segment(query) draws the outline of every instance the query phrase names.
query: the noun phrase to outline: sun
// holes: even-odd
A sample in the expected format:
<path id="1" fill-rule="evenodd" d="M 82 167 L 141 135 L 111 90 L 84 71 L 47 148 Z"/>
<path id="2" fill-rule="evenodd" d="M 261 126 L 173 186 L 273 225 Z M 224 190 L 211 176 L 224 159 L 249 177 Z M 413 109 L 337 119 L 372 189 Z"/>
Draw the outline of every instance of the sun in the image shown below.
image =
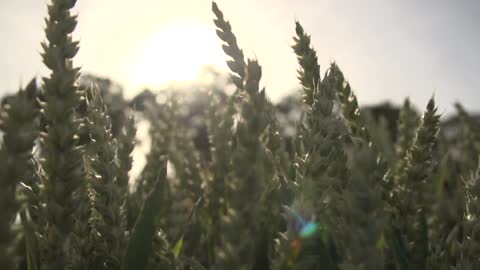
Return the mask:
<path id="1" fill-rule="evenodd" d="M 202 69 L 206 66 L 216 66 L 222 68 L 226 67 L 224 55 L 214 30 L 205 25 L 190 23 L 183 23 L 164 26 L 146 40 L 140 47 L 133 63 L 131 81 L 134 85 L 152 87 L 163 87 L 171 84 L 195 81 L 200 79 Z"/>

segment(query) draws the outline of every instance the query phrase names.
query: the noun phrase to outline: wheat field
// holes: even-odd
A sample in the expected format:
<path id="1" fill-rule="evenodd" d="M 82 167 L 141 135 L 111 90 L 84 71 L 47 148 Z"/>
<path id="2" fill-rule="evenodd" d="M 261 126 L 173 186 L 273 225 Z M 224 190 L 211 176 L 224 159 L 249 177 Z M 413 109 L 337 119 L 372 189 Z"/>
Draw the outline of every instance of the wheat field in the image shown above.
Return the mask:
<path id="1" fill-rule="evenodd" d="M 145 92 L 129 101 L 111 90 L 112 81 L 83 75 L 73 60 L 81 47 L 72 37 L 78 18 L 71 14 L 77 0 L 50 0 L 41 57 L 50 72 L 39 84 L 35 78 L 16 93 L 2 98 L 0 113 L 1 142 L 0 147 L 0 270 L 86 270 L 91 269 L 136 270 L 186 269 L 303 270 L 408 270 L 475 270 L 480 269 L 480 123 L 458 103 L 454 117 L 445 120 L 438 112 L 433 96 L 420 114 L 407 99 L 398 110 L 393 119 L 374 110 L 361 107 L 345 75 L 336 62 L 322 68 L 310 36 L 297 20 L 291 49 L 298 59 L 298 81 L 302 91 L 288 102 L 277 104 L 271 103 L 261 83 L 262 67 L 257 59 L 246 57 L 228 21 L 216 3 L 212 3 L 213 18 L 230 73 L 225 84 L 213 86 L 197 95 L 186 92 Z M 137 175 L 132 175 L 133 152 L 139 142 L 136 133 L 140 122 L 148 124 L 149 151 L 144 166 Z M 223 88 L 227 85 L 234 88 L 231 94 Z"/>

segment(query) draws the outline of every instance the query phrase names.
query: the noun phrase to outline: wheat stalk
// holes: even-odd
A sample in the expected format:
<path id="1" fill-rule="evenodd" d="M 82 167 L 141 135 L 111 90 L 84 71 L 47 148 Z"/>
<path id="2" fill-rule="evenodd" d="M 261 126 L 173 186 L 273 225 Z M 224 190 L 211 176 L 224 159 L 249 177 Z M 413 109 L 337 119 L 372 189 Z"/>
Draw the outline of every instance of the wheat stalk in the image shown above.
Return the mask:
<path id="1" fill-rule="evenodd" d="M 0 149 L 0 156 L 2 161 L 0 167 L 0 245 L 0 268 L 8 270 L 12 269 L 16 269 L 16 263 L 14 259 L 14 249 L 16 248 L 14 224 L 16 216 L 20 209 L 20 201 L 16 196 L 16 192 L 21 182 L 28 187 L 35 185 L 35 170 L 32 152 L 34 144 L 39 132 L 39 110 L 36 99 L 37 91 L 35 80 L 32 80 L 24 89 L 20 89 L 18 93 L 3 100 L 0 110 L 0 129 L 3 134 L 3 143 Z M 38 205 L 26 205 L 30 207 L 38 207 Z"/>

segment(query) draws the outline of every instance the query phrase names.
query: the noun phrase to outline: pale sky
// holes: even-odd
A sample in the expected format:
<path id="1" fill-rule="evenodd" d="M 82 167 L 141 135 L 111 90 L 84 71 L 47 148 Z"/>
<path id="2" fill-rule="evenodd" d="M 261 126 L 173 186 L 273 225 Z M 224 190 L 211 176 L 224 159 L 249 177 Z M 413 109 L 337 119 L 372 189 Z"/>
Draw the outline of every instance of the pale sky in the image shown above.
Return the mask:
<path id="1" fill-rule="evenodd" d="M 417 106 L 424 108 L 431 94 L 435 94 L 441 112 L 451 112 L 453 103 L 460 100 L 467 109 L 480 111 L 479 93 L 480 54 L 476 51 L 480 44 L 480 2 L 473 0 L 454 1 L 380 0 L 219 0 L 218 4 L 231 24 L 241 46 L 248 57 L 257 57 L 263 67 L 263 84 L 274 101 L 298 87 L 296 76 L 297 63 L 291 47 L 295 19 L 299 20 L 310 34 L 324 71 L 329 62 L 335 60 L 342 69 L 362 104 L 370 104 L 387 100 L 398 104 L 408 95 Z M 220 42 L 214 38 L 215 30 L 210 0 L 79 0 L 75 11 L 80 17 L 75 36 L 81 41 L 81 49 L 74 62 L 85 71 L 109 77 L 124 85 L 129 97 L 141 90 L 142 80 L 157 79 L 155 70 L 169 78 L 182 72 L 189 75 L 203 60 L 222 65 Z M 34 75 L 46 75 L 39 55 L 46 12 L 46 0 L 0 0 L 0 93 L 11 92 Z M 192 64 L 185 60 L 195 58 Z"/>

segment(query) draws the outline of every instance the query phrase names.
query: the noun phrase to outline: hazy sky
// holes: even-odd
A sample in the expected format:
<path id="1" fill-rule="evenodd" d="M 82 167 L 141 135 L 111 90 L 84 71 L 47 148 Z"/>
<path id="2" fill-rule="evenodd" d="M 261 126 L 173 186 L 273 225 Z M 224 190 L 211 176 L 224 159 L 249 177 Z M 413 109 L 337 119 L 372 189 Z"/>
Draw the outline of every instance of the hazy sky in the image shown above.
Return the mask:
<path id="1" fill-rule="evenodd" d="M 333 60 L 337 62 L 352 85 L 361 103 L 366 104 L 388 100 L 399 104 L 405 96 L 410 96 L 414 103 L 423 108 L 430 96 L 435 93 L 441 112 L 450 112 L 454 101 L 461 101 L 468 109 L 480 111 L 479 92 L 480 54 L 476 51 L 480 46 L 480 1 L 463 1 L 353 0 L 349 1 L 335 0 L 219 0 L 218 4 L 231 24 L 241 46 L 248 57 L 257 57 L 263 67 L 264 78 L 262 82 L 272 99 L 276 100 L 298 86 L 296 79 L 296 60 L 291 48 L 295 19 L 300 20 L 307 32 L 311 34 L 323 69 Z M 220 51 L 220 44 L 215 48 L 205 48 L 197 44 L 211 44 L 215 30 L 212 21 L 211 0 L 78 0 L 76 11 L 79 16 L 79 24 L 75 35 L 81 42 L 81 50 L 74 62 L 86 71 L 109 77 L 124 84 L 130 96 L 139 90 L 137 82 L 132 82 L 132 73 L 138 65 L 138 59 L 150 41 L 154 40 L 169 59 L 179 59 L 177 69 L 186 64 L 184 55 L 213 55 Z M 19 84 L 34 75 L 46 75 L 39 54 L 46 11 L 46 1 L 30 0 L 0 0 L 0 92 L 16 90 Z M 208 37 L 205 42 L 183 36 L 159 36 L 158 32 L 169 33 L 168 28 L 179 24 L 199 25 L 205 29 Z M 159 63 L 159 70 L 166 72 L 168 68 Z M 176 40 L 183 41 L 181 46 L 174 45 Z"/>

